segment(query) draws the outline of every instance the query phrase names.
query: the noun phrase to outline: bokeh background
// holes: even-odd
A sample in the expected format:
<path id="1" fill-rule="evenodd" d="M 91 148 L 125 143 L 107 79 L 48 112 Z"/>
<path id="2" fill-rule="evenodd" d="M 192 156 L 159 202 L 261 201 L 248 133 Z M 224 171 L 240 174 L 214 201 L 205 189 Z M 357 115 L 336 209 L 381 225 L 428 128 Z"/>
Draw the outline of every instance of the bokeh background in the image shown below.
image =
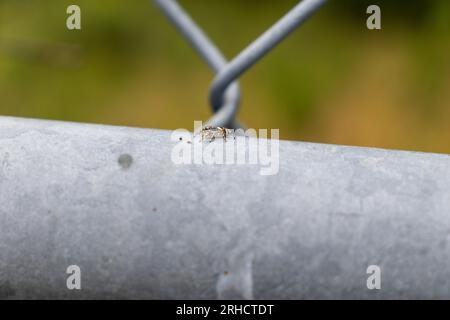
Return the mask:
<path id="1" fill-rule="evenodd" d="M 279 128 L 282 139 L 450 153 L 450 0 L 395 1 L 391 0 L 331 0 L 328 5 L 241 78 L 242 102 L 239 118 L 246 126 L 254 128 Z M 68 1 L 62 0 L 0 0 L 0 115 L 6 115 L 167 129 L 184 128 L 192 129 L 193 120 L 206 120 L 211 115 L 207 100 L 208 90 L 214 75 L 173 27 L 149 0 Z M 291 0 L 180 0 L 182 4 L 230 59 L 277 20 L 298 1 Z M 69 31 L 66 27 L 66 7 L 71 4 L 79 4 L 82 10 L 82 31 Z M 382 31 L 371 31 L 366 28 L 366 9 L 369 4 L 378 4 L 382 10 Z"/>

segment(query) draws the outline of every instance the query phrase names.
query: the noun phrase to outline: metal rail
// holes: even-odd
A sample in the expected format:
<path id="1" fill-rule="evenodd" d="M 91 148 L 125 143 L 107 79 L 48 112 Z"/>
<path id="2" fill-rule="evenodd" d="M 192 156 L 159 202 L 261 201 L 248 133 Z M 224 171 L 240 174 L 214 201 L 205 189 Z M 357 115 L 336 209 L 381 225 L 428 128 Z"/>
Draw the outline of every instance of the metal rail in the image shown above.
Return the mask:
<path id="1" fill-rule="evenodd" d="M 201 30 L 174 0 L 154 0 L 155 2 L 180 31 L 214 70 L 217 74 L 210 91 L 210 103 L 215 114 L 207 125 L 218 126 L 228 126 L 239 127 L 234 120 L 237 112 L 239 101 L 239 88 L 236 80 L 241 75 L 305 21 L 327 1 L 325 0 L 303 0 L 274 25 L 246 48 L 235 58 L 228 64 L 222 55 Z"/>
<path id="2" fill-rule="evenodd" d="M 0 117 L 0 298 L 105 298 L 204 299 L 227 298 L 282 299 L 347 298 L 365 299 L 418 298 L 450 298 L 450 156 L 444 155 L 280 141 L 280 172 L 273 176 L 261 176 L 257 165 L 175 165 L 170 161 L 174 142 L 167 131 Z M 70 264 L 81 267 L 81 290 L 68 290 L 66 269 Z M 369 290 L 366 285 L 368 265 L 378 265 L 381 269 L 381 290 Z"/>

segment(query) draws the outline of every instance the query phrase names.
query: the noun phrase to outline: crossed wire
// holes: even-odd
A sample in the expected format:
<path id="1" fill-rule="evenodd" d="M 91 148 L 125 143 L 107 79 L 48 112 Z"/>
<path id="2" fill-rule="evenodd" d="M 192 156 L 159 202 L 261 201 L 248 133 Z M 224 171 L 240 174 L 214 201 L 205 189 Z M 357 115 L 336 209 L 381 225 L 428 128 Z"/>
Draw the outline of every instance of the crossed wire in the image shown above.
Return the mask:
<path id="1" fill-rule="evenodd" d="M 228 62 L 217 48 L 203 31 L 181 7 L 176 0 L 153 0 L 155 3 L 214 71 L 216 75 L 210 88 L 209 100 L 214 114 L 204 126 L 238 128 L 243 127 L 235 118 L 239 107 L 240 99 L 240 89 L 237 79 L 245 72 L 305 21 L 328 0 L 304 0 L 299 3 L 270 28 L 243 50 L 232 60 Z"/>

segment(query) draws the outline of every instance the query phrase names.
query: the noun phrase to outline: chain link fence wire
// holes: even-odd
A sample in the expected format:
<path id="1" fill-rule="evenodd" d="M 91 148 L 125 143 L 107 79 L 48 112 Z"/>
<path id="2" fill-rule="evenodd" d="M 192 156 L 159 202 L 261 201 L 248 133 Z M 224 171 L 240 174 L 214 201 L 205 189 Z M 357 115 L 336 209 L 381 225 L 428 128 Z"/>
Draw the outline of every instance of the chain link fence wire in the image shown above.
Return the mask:
<path id="1" fill-rule="evenodd" d="M 302 24 L 328 0 L 303 0 L 258 38 L 238 54 L 232 61 L 228 62 L 205 34 L 175 0 L 154 0 L 155 4 L 159 7 L 180 32 L 191 44 L 208 64 L 217 73 L 210 90 L 210 102 L 214 115 L 205 125 L 217 127 L 221 126 L 235 128 L 242 127 L 235 119 L 238 110 L 240 99 L 240 91 L 237 79 L 252 66 L 276 46 L 293 31 Z"/>
<path id="2" fill-rule="evenodd" d="M 154 0 L 154 2 L 162 11 L 206 62 L 217 74 L 227 66 L 227 61 L 218 49 L 201 29 L 181 7 L 175 0 Z M 224 126 L 236 128 L 241 127 L 234 119 L 238 109 L 240 100 L 240 90 L 239 85 L 236 81 L 229 84 L 222 98 L 222 104 L 218 108 L 214 109 L 215 115 L 208 121 L 207 126 Z"/>

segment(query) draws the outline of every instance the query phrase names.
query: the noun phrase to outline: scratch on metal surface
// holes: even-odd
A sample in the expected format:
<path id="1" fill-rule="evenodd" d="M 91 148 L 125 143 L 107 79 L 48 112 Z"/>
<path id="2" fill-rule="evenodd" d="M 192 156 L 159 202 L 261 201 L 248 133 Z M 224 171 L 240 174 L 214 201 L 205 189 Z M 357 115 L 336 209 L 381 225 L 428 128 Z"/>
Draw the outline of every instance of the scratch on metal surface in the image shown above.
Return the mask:
<path id="1" fill-rule="evenodd" d="M 240 299 L 253 300 L 253 278 L 252 274 L 253 264 L 253 253 L 244 253 L 242 254 L 232 255 L 230 262 L 230 269 L 225 271 L 219 275 L 218 281 L 216 286 L 217 290 L 218 299 Z"/>

